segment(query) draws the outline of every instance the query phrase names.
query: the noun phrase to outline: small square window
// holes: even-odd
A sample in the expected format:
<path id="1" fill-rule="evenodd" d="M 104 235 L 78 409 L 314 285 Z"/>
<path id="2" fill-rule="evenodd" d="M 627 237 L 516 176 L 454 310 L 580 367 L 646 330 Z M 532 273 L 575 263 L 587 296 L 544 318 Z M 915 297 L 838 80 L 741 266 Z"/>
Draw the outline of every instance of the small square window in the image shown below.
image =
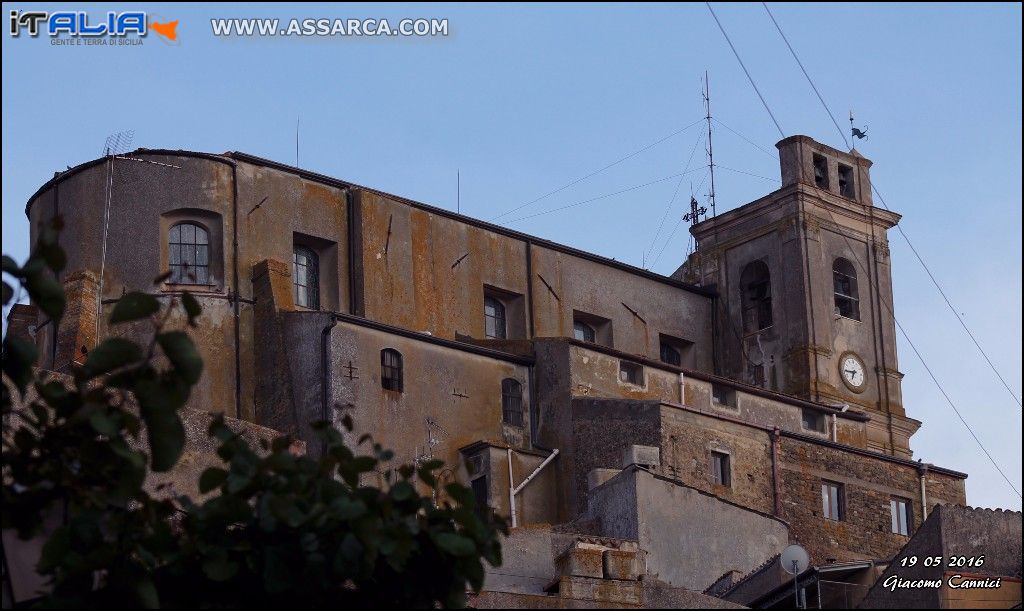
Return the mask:
<path id="1" fill-rule="evenodd" d="M 730 487 L 731 483 L 730 458 L 729 454 L 723 452 L 711 451 L 712 473 L 712 477 L 713 483 L 721 486 Z"/>
<path id="2" fill-rule="evenodd" d="M 819 188 L 824 189 L 829 189 L 829 181 L 827 160 L 823 155 L 813 154 L 813 165 L 815 185 Z"/>
<path id="3" fill-rule="evenodd" d="M 845 493 L 844 484 L 823 480 L 821 485 L 823 517 L 830 520 L 837 521 L 843 521 L 845 516 Z"/>
<path id="4" fill-rule="evenodd" d="M 720 384 L 712 384 L 712 402 L 714 406 L 735 409 L 737 406 L 736 395 L 735 390 Z"/>
<path id="5" fill-rule="evenodd" d="M 824 414 L 810 409 L 802 409 L 802 428 L 805 430 L 821 433 L 826 433 L 826 418 Z"/>
<path id="6" fill-rule="evenodd" d="M 643 367 L 638 364 L 625 361 L 620 361 L 620 371 L 619 373 L 620 381 L 636 385 L 644 385 L 644 376 Z"/>
<path id="7" fill-rule="evenodd" d="M 840 195 L 851 199 L 855 198 L 854 181 L 853 169 L 851 167 L 840 164 L 838 166 L 838 178 Z"/>

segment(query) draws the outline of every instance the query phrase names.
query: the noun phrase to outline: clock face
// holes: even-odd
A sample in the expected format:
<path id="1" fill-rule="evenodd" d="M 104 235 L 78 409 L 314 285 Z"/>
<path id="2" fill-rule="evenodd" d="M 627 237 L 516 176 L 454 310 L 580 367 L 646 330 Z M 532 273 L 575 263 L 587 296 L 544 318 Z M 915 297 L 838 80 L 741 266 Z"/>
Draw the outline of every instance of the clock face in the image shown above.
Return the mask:
<path id="1" fill-rule="evenodd" d="M 856 391 L 863 390 L 866 381 L 864 364 L 858 357 L 850 353 L 846 353 L 840 360 L 839 366 L 841 375 L 845 383 L 852 389 Z"/>

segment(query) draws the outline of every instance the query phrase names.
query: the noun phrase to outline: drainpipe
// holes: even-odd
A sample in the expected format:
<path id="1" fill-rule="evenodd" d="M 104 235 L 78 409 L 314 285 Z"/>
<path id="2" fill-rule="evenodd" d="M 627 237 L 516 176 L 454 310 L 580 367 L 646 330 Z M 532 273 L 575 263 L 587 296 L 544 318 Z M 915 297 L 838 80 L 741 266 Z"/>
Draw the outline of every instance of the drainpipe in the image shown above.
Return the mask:
<path id="1" fill-rule="evenodd" d="M 928 516 L 928 510 L 926 486 L 926 479 L 928 468 L 919 458 L 918 466 L 920 485 L 920 493 L 922 508 L 922 523 Z"/>
<path id="2" fill-rule="evenodd" d="M 837 435 L 837 414 L 833 412 L 832 417 L 832 442 L 838 442 Z M 843 403 L 840 407 L 841 413 L 846 413 L 849 409 L 849 404 Z"/>
<path id="3" fill-rule="evenodd" d="M 238 192 L 237 163 L 231 162 L 233 189 L 233 218 L 232 225 L 233 237 L 232 242 L 233 256 L 233 279 L 234 291 L 233 308 L 234 346 L 235 418 L 242 419 L 241 409 L 240 352 L 240 300 L 239 267 L 238 255 L 239 251 L 238 234 Z"/>
<path id="4" fill-rule="evenodd" d="M 511 522 L 511 527 L 516 528 L 518 522 L 515 501 L 515 496 L 525 488 L 540 472 L 546 466 L 559 454 L 559 449 L 554 449 L 545 459 L 526 479 L 517 486 L 513 485 L 512 456 L 513 452 L 511 448 L 507 448 L 509 480 L 509 498 Z"/>
<path id="5" fill-rule="evenodd" d="M 781 435 L 781 430 L 777 427 L 770 432 L 771 446 L 771 460 L 774 505 L 774 515 L 779 516 L 783 515 L 782 514 L 779 469 L 779 443 Z"/>
<path id="6" fill-rule="evenodd" d="M 321 420 L 327 421 L 329 412 L 329 392 L 330 388 L 329 367 L 329 341 L 331 332 L 337 323 L 336 317 L 332 315 L 328 324 L 322 329 L 321 334 L 320 359 L 321 359 Z M 326 440 L 323 447 L 322 453 L 326 453 Z"/>
<path id="7" fill-rule="evenodd" d="M 679 405 L 685 405 L 685 375 L 682 371 L 679 374 L 679 390 L 680 396 Z"/>

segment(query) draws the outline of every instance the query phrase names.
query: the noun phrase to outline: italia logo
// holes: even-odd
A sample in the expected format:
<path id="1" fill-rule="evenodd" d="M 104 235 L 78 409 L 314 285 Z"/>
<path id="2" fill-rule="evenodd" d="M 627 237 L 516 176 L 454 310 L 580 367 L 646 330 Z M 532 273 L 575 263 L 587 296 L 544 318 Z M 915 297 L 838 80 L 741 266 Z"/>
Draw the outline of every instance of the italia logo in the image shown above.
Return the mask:
<path id="1" fill-rule="evenodd" d="M 151 29 L 166 42 L 173 44 L 179 44 L 177 33 L 178 20 L 170 21 L 151 16 L 142 11 L 107 12 L 103 17 L 90 16 L 86 11 L 61 11 L 55 12 L 10 10 L 9 15 L 9 32 L 12 37 L 28 36 L 37 37 L 44 34 L 53 37 L 67 36 L 72 38 L 129 37 L 145 37 Z"/>

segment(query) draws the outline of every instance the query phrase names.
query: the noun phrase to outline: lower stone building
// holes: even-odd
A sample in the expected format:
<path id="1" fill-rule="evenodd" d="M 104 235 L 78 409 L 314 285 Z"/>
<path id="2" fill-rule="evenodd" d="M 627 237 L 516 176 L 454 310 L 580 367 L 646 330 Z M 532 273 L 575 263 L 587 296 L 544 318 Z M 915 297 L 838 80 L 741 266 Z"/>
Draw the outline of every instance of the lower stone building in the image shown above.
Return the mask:
<path id="1" fill-rule="evenodd" d="M 29 304 L 12 309 L 10 331 L 34 338 L 48 370 L 67 371 L 81 354 L 105 336 L 137 332 L 103 322 L 124 291 L 145 290 L 165 300 L 190 290 L 205 309 L 194 335 L 207 366 L 189 408 L 217 412 L 297 436 L 316 454 L 308 422 L 352 416 L 354 441 L 365 432 L 395 451 L 395 462 L 446 461 L 442 478 L 466 483 L 481 503 L 512 520 L 503 566 L 491 570 L 478 607 L 718 606 L 761 604 L 779 586 L 776 557 L 791 542 L 807 548 L 821 584 L 828 576 L 866 587 L 910 540 L 936 506 L 966 504 L 963 472 L 913 460 L 910 439 L 921 423 L 907 414 L 899 387 L 887 234 L 900 215 L 872 206 L 868 161 L 855 151 L 842 152 L 797 135 L 779 142 L 782 187 L 764 197 L 694 225 L 698 249 L 669 277 L 380 191 L 241 153 L 146 150 L 98 159 L 58 173 L 31 198 L 26 210 L 33 229 L 57 215 L 64 219 L 69 313 L 58 330 Z M 150 280 L 166 270 L 172 274 L 156 288 Z"/>

